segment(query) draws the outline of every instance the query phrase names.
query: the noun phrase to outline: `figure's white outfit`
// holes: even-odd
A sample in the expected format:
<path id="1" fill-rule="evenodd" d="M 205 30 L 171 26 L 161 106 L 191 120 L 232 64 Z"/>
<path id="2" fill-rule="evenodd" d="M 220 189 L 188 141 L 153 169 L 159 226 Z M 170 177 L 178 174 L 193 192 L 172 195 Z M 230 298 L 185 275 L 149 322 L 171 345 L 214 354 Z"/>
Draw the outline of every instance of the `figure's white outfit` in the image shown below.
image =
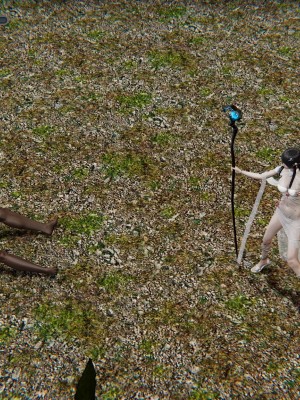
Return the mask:
<path id="1" fill-rule="evenodd" d="M 300 249 L 300 198 L 299 194 L 300 190 L 300 172 L 298 168 L 291 188 L 288 190 L 293 174 L 293 169 L 284 168 L 281 172 L 279 180 L 277 181 L 272 178 L 274 175 L 278 174 L 281 168 L 280 165 L 274 169 L 260 174 L 248 171 L 239 171 L 243 174 L 252 178 L 262 180 L 267 179 L 268 182 L 276 186 L 282 194 L 282 197 L 276 210 L 267 228 L 269 239 L 277 233 L 279 238 L 279 247 L 280 253 L 283 258 L 286 258 L 287 246 L 290 249 Z M 262 250 L 261 259 L 267 259 L 271 243 L 262 243 Z M 279 229 L 281 225 L 283 229 Z"/>
<path id="2" fill-rule="evenodd" d="M 296 175 L 291 189 L 288 189 L 292 176 L 292 170 L 284 168 L 281 173 L 280 178 L 277 182 L 277 188 L 283 194 L 275 213 L 278 217 L 284 231 L 278 231 L 279 247 L 280 253 L 285 259 L 286 257 L 286 247 L 287 247 L 286 238 L 289 246 L 296 248 L 300 248 L 300 198 L 299 194 L 300 190 L 300 171 L 297 169 Z"/>
<path id="3" fill-rule="evenodd" d="M 278 188 L 283 195 L 279 204 L 276 211 L 283 228 L 288 238 L 289 242 L 293 243 L 293 247 L 300 248 L 300 197 L 298 194 L 300 191 L 300 174 L 297 172 L 291 189 L 287 190 L 291 176 L 288 169 L 287 171 L 283 170 L 281 177 L 278 184 Z"/>

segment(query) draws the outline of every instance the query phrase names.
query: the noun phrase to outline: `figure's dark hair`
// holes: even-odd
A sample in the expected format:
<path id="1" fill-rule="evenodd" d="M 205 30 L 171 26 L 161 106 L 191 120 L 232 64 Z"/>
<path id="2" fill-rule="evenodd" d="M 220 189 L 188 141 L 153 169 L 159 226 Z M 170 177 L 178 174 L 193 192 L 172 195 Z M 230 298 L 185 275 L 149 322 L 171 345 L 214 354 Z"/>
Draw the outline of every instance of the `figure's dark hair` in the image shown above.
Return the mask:
<path id="1" fill-rule="evenodd" d="M 281 158 L 283 163 L 289 168 L 293 168 L 293 173 L 291 181 L 289 185 L 290 189 L 292 185 L 295 178 L 297 167 L 300 171 L 300 150 L 296 148 L 289 148 L 283 152 Z"/>
<path id="2" fill-rule="evenodd" d="M 296 163 L 300 163 L 300 153 L 299 149 L 295 148 L 289 148 L 283 152 L 281 156 L 282 161 L 288 168 L 292 168 Z"/>

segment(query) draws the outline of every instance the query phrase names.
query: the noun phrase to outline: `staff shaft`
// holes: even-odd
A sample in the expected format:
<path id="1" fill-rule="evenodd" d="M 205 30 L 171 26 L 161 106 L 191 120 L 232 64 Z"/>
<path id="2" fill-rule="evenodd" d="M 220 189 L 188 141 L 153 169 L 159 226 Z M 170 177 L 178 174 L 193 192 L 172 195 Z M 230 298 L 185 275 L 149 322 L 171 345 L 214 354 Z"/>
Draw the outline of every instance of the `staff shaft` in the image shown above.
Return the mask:
<path id="1" fill-rule="evenodd" d="M 234 241 L 236 255 L 238 258 L 238 252 L 237 235 L 236 231 L 235 212 L 235 205 L 234 201 L 235 187 L 235 171 L 233 168 L 232 172 L 231 189 L 231 203 L 232 221 L 233 225 Z M 231 156 L 232 166 L 234 169 L 235 165 L 235 160 L 234 143 L 236 135 L 238 131 L 238 129 L 234 122 L 231 122 L 230 125 L 231 126 L 233 130 L 232 134 L 231 147 Z"/>

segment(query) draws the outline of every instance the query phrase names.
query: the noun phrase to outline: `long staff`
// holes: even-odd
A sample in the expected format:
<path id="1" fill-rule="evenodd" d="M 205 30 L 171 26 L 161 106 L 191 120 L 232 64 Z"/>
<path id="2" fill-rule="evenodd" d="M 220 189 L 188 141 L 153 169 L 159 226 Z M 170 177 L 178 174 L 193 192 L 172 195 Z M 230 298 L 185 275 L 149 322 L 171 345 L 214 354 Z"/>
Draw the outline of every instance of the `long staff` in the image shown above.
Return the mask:
<path id="1" fill-rule="evenodd" d="M 265 189 L 267 180 L 266 179 L 262 179 L 260 188 L 256 197 L 255 203 L 254 204 L 250 215 L 246 224 L 246 225 L 243 237 L 241 243 L 237 260 L 237 263 L 240 264 L 242 260 L 244 251 L 246 246 L 247 239 L 249 235 L 251 227 L 256 215 L 259 205 Z"/>
<path id="2" fill-rule="evenodd" d="M 227 113 L 230 120 L 229 126 L 233 127 L 232 128 L 232 135 L 230 148 L 231 150 L 231 162 L 233 169 L 235 166 L 235 159 L 234 144 L 236 136 L 238 132 L 238 128 L 235 123 L 242 118 L 242 111 L 233 105 L 223 107 L 223 111 Z M 235 171 L 236 170 L 232 169 L 231 192 L 231 208 L 233 228 L 236 257 L 238 257 L 238 249 L 236 229 L 235 214 L 235 205 L 234 201 L 235 187 Z"/>

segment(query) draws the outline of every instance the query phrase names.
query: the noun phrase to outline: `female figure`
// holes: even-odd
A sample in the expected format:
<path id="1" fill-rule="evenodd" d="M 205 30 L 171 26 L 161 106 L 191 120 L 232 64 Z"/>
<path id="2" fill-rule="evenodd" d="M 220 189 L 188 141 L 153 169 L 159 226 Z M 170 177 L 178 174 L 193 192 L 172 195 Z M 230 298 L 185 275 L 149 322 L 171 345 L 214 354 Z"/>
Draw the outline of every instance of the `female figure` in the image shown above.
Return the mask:
<path id="1" fill-rule="evenodd" d="M 283 165 L 271 170 L 260 174 L 242 170 L 237 167 L 234 168 L 236 172 L 255 179 L 266 179 L 279 173 L 280 177 L 277 185 L 278 189 L 283 195 L 266 229 L 261 246 L 262 250 L 260 261 L 250 270 L 256 274 L 271 262 L 268 258 L 272 240 L 279 230 L 283 228 L 287 236 L 288 240 L 287 263 L 293 270 L 298 277 L 300 277 L 300 263 L 298 257 L 298 253 L 300 245 L 300 150 L 296 148 L 289 148 L 283 152 L 281 157 Z"/>
<path id="2" fill-rule="evenodd" d="M 20 214 L 11 211 L 5 208 L 0 208 L 0 222 L 1 222 L 10 227 L 21 229 L 39 231 L 48 235 L 51 235 L 57 224 L 57 219 L 49 223 L 41 223 L 27 218 Z M 0 251 L 0 261 L 4 264 L 17 270 L 27 271 L 31 272 L 42 273 L 49 275 L 54 275 L 57 273 L 57 269 L 55 267 L 51 268 L 44 268 L 40 266 L 34 264 L 14 255 L 9 254 L 5 251 Z"/>

